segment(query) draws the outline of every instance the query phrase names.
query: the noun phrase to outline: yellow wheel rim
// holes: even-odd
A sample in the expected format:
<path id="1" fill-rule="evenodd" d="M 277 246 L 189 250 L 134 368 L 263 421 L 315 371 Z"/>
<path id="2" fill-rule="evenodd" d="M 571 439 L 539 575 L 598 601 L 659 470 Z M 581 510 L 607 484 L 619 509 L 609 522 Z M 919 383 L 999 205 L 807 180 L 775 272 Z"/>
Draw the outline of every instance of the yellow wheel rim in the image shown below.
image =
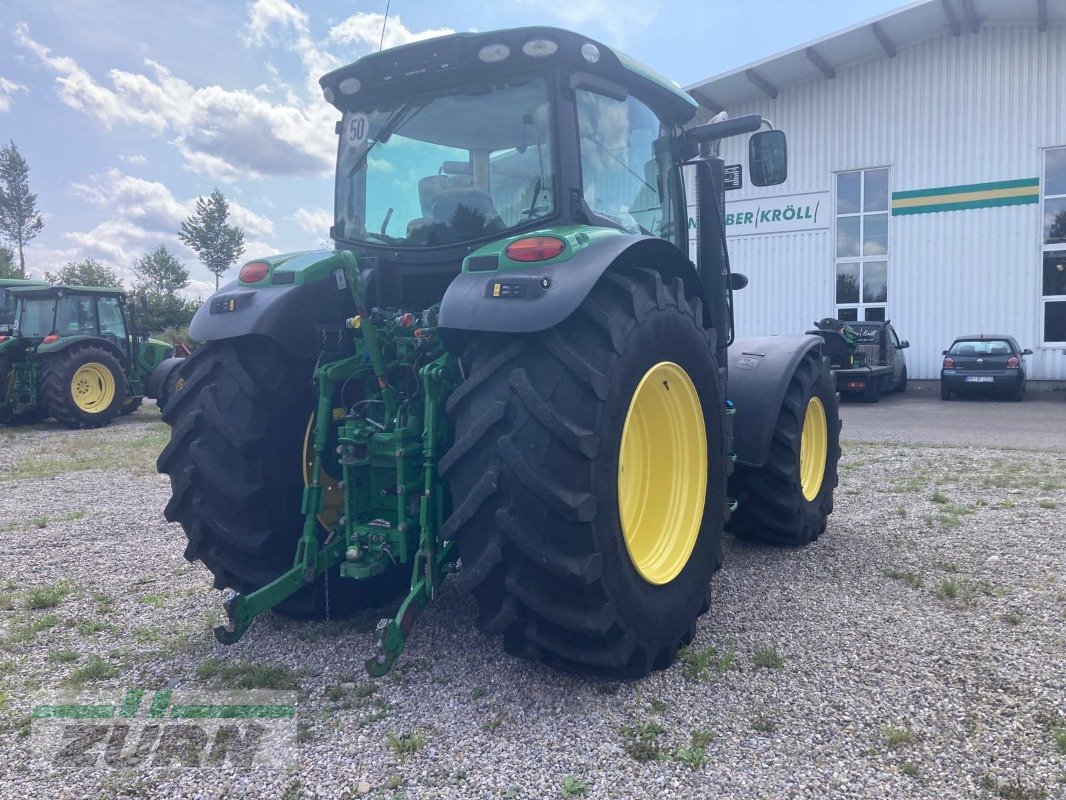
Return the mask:
<path id="1" fill-rule="evenodd" d="M 319 483 L 324 489 L 322 509 L 318 516 L 319 521 L 329 532 L 338 523 L 341 516 L 343 505 L 343 492 L 338 481 L 328 474 L 324 469 L 320 469 L 319 476 Z M 302 452 L 302 474 L 305 487 L 309 485 L 314 465 L 315 456 L 313 439 L 314 413 L 308 421 L 305 431 Z"/>
<path id="2" fill-rule="evenodd" d="M 828 428 L 824 406 L 819 397 L 812 397 L 807 405 L 802 428 L 799 460 L 801 489 L 806 500 L 811 501 L 817 497 L 822 486 L 827 459 L 828 439 Z"/>
<path id="3" fill-rule="evenodd" d="M 72 400 L 80 411 L 91 414 L 102 413 L 110 407 L 115 397 L 116 387 L 114 376 L 106 366 L 95 362 L 90 362 L 79 367 L 71 379 L 70 389 Z"/>
<path id="4" fill-rule="evenodd" d="M 672 362 L 659 362 L 644 375 L 633 394 L 622 432 L 618 471 L 618 503 L 623 535 L 631 562 L 645 581 L 659 585 L 669 583 L 684 569 L 695 545 L 703 517 L 707 483 L 707 438 L 702 408 L 695 387 L 684 369 Z"/>

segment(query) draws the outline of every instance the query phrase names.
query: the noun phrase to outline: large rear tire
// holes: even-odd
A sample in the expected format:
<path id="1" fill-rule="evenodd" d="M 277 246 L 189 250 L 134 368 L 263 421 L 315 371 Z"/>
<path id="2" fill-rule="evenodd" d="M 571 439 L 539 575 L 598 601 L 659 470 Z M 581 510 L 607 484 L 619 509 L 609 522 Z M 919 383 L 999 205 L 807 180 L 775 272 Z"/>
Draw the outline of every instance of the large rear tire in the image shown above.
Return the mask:
<path id="1" fill-rule="evenodd" d="M 814 350 L 801 360 L 792 377 L 776 421 L 766 464 L 758 469 L 737 464 L 730 487 L 739 504 L 727 527 L 737 538 L 795 547 L 808 544 L 823 533 L 833 509 L 833 493 L 838 481 L 840 419 L 833 379 L 828 363 Z"/>
<path id="2" fill-rule="evenodd" d="M 43 369 L 41 387 L 43 400 L 50 416 L 66 427 L 72 429 L 103 427 L 111 423 L 120 413 L 127 399 L 125 372 L 119 362 L 108 350 L 92 345 L 74 346 L 46 358 Z"/>
<path id="3" fill-rule="evenodd" d="M 467 348 L 462 359 L 467 380 L 452 394 L 447 408 L 455 424 L 455 444 L 440 462 L 441 473 L 450 481 L 454 512 L 444 526 L 443 535 L 455 538 L 462 561 L 459 583 L 472 591 L 478 607 L 478 626 L 484 633 L 502 635 L 505 649 L 512 654 L 544 660 L 562 669 L 634 678 L 671 665 L 679 648 L 693 639 L 697 619 L 708 607 L 710 578 L 720 565 L 730 448 L 718 371 L 713 354 L 716 333 L 703 328 L 700 300 L 688 297 L 680 280 L 664 285 L 659 274 L 649 269 L 606 274 L 573 316 L 552 329 L 526 337 L 479 335 Z"/>
<path id="4" fill-rule="evenodd" d="M 311 381 L 314 362 L 296 359 L 266 337 L 249 336 L 206 343 L 181 367 L 185 385 L 165 407 L 162 419 L 173 427 L 171 440 L 158 459 L 158 469 L 171 478 L 172 496 L 164 511 L 168 521 L 181 523 L 188 539 L 185 558 L 202 561 L 214 576 L 214 587 L 246 593 L 258 589 L 291 567 L 303 521 L 302 512 L 304 439 L 315 396 Z M 276 607 L 279 612 L 306 618 L 342 617 L 359 608 L 382 606 L 407 587 L 411 567 L 399 567 L 381 576 L 360 582 L 340 577 L 336 568 L 330 574 L 328 606 L 325 581 L 319 578 Z"/>

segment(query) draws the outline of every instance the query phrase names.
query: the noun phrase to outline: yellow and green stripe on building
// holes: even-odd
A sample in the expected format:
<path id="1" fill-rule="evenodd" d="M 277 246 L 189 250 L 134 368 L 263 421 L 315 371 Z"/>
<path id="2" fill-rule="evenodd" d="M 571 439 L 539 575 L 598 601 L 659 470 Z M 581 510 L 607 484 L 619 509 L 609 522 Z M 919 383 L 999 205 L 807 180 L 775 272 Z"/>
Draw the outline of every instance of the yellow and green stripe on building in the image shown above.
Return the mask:
<path id="1" fill-rule="evenodd" d="M 1030 204 L 1039 203 L 1039 178 L 1024 179 L 894 192 L 892 196 L 892 216 Z"/>

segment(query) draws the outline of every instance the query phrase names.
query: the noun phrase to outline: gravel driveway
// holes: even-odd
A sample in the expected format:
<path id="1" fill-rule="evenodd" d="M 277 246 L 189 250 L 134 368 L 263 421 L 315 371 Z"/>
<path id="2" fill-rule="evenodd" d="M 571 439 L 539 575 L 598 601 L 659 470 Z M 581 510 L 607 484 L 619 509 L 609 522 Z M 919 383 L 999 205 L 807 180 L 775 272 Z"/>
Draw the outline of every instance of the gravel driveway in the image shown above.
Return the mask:
<path id="1" fill-rule="evenodd" d="M 1063 797 L 1066 792 L 1066 460 L 1061 453 L 858 443 L 846 446 L 836 510 L 825 537 L 802 551 L 786 551 L 726 541 L 726 566 L 714 582 L 714 601 L 683 661 L 638 683 L 589 682 L 514 659 L 472 630 L 473 605 L 450 585 L 418 623 L 413 641 L 390 676 L 371 682 L 361 668 L 371 651 L 373 618 L 312 624 L 262 617 L 237 646 L 218 646 L 209 630 L 221 617 L 207 571 L 183 560 L 184 534 L 161 518 L 170 487 L 151 465 L 167 433 L 152 405 L 104 432 L 0 429 L 0 516 L 7 580 L 0 590 L 0 797 L 241 797 L 506 798 Z M 269 676 L 270 685 L 299 687 L 299 768 L 287 769 L 77 769 L 51 763 L 30 747 L 28 720 L 33 690 L 77 682 L 88 688 L 219 687 L 247 675 Z"/>

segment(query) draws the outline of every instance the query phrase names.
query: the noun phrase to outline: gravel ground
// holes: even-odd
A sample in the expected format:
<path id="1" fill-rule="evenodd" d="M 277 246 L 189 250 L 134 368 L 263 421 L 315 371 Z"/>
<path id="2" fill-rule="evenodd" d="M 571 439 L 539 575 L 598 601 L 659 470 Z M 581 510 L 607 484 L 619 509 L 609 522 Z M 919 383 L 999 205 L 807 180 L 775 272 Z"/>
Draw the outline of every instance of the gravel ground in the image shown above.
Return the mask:
<path id="1" fill-rule="evenodd" d="M 685 661 L 637 683 L 589 682 L 513 659 L 472 630 L 473 604 L 450 585 L 419 622 L 410 646 L 391 675 L 371 682 L 360 666 L 372 650 L 371 619 L 309 624 L 265 616 L 237 646 L 218 646 L 209 632 L 221 614 L 206 570 L 183 560 L 183 532 L 161 519 L 169 482 L 152 471 L 152 460 L 167 435 L 152 405 L 104 432 L 65 432 L 49 427 L 0 431 L 0 515 L 7 579 L 0 592 L 0 797 L 288 797 L 459 798 L 583 796 L 594 798 L 1066 797 L 1066 522 L 1066 458 L 1063 453 L 864 444 L 846 446 L 836 510 L 825 537 L 801 552 L 726 542 L 726 566 L 714 582 L 714 600 Z M 217 688 L 226 681 L 213 660 L 281 668 L 274 675 L 299 686 L 299 766 L 289 769 L 78 769 L 50 763 L 25 736 L 33 691 L 62 686 L 102 662 L 88 688 Z M 33 589 L 65 581 L 71 590 L 50 609 L 28 609 Z"/>

